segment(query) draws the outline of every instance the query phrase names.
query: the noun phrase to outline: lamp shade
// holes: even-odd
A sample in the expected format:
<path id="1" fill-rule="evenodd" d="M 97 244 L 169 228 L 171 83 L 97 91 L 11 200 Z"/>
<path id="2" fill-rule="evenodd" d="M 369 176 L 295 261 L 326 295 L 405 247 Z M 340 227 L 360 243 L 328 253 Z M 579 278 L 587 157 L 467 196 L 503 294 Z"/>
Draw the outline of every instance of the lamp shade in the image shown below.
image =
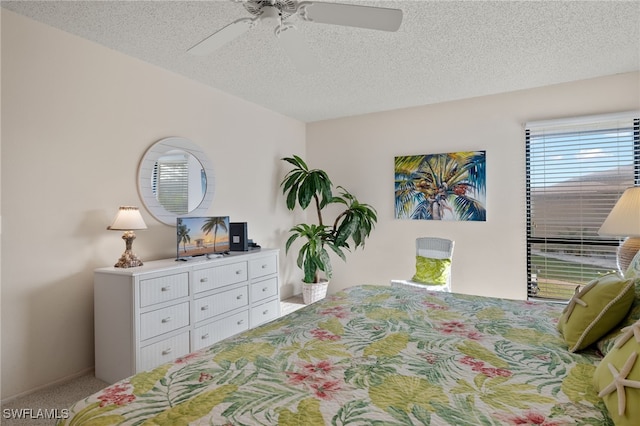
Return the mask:
<path id="1" fill-rule="evenodd" d="M 113 230 L 119 230 L 126 231 L 131 230 L 148 229 L 139 211 L 138 207 L 126 206 L 121 206 L 112 224 L 106 229 Z"/>
<path id="2" fill-rule="evenodd" d="M 640 237 L 640 187 L 632 187 L 626 189 L 621 197 L 617 202 L 600 228 L 597 234 L 605 236 L 636 237 Z"/>

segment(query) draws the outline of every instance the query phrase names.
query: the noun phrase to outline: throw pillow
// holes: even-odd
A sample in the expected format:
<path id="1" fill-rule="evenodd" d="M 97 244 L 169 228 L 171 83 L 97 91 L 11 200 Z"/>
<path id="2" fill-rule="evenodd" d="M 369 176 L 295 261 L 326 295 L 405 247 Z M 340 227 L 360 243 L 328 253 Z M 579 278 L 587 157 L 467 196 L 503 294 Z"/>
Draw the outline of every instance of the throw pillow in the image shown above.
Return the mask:
<path id="1" fill-rule="evenodd" d="M 594 384 L 598 392 L 598 396 L 602 398 L 611 418 L 617 426 L 637 425 L 640 418 L 640 394 L 640 320 L 633 325 L 626 328 L 614 347 L 603 359 L 597 367 L 594 374 Z"/>
<path id="2" fill-rule="evenodd" d="M 613 329 L 603 337 L 597 341 L 597 347 L 604 356 L 611 350 L 620 334 L 622 333 L 621 329 L 630 326 L 640 319 L 640 279 L 636 278 L 635 283 L 635 297 L 630 309 L 624 319 Z"/>
<path id="3" fill-rule="evenodd" d="M 635 283 L 633 279 L 625 279 L 617 274 L 607 274 L 592 281 L 574 295 L 560 317 L 558 328 L 562 333 L 571 353 L 586 348 L 606 334 L 624 318 L 629 310 L 635 297 Z"/>
<path id="4" fill-rule="evenodd" d="M 446 285 L 450 273 L 451 263 L 451 259 L 435 259 L 417 255 L 416 258 L 416 273 L 412 279 L 412 281 L 425 284 L 438 285 Z"/>

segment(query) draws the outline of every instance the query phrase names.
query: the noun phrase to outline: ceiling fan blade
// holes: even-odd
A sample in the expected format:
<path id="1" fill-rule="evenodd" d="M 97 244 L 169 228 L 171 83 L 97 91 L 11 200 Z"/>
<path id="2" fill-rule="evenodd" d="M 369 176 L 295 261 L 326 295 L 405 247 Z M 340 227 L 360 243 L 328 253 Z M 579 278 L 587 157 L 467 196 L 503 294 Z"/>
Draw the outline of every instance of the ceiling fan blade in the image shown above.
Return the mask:
<path id="1" fill-rule="evenodd" d="M 308 46 L 301 34 L 297 32 L 295 27 L 292 25 L 282 25 L 277 28 L 275 32 L 280 44 L 298 71 L 302 74 L 309 74 L 315 72 L 320 68 L 320 64 L 310 51 Z"/>
<path id="2" fill-rule="evenodd" d="M 232 23 L 224 27 L 210 36 L 204 39 L 187 50 L 191 54 L 203 56 L 209 54 L 235 39 L 257 25 L 256 19 L 247 18 L 243 18 Z"/>
<path id="3" fill-rule="evenodd" d="M 305 20 L 313 22 L 355 27 L 387 31 L 396 31 L 399 29 L 403 16 L 402 10 L 398 9 L 383 8 L 366 6 L 336 3 L 308 2 L 303 2 L 299 4 L 299 14 Z"/>

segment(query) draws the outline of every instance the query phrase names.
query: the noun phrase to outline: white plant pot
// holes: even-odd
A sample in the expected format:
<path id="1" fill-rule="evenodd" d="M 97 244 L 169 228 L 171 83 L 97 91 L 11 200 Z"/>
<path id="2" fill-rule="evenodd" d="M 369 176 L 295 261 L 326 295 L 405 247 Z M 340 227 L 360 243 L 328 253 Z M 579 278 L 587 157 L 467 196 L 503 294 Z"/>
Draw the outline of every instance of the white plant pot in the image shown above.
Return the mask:
<path id="1" fill-rule="evenodd" d="M 326 297 L 329 281 L 322 279 L 320 283 L 302 283 L 303 295 L 303 302 L 307 305 L 316 302 L 325 298 Z"/>

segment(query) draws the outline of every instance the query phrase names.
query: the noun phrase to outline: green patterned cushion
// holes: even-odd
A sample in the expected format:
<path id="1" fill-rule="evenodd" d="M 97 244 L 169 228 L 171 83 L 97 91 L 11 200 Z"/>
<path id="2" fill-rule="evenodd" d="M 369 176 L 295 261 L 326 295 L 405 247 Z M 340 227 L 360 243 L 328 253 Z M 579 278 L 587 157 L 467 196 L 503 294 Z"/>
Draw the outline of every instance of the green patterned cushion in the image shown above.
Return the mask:
<path id="1" fill-rule="evenodd" d="M 450 273 L 451 263 L 451 259 L 435 259 L 417 255 L 416 258 L 416 273 L 412 279 L 413 281 L 425 284 L 436 285 L 446 285 Z"/>
<path id="2" fill-rule="evenodd" d="M 565 309 L 558 324 L 558 328 L 562 333 L 571 353 L 585 348 L 595 342 L 607 333 L 623 319 L 627 314 L 635 297 L 635 283 L 633 279 L 625 279 L 617 274 L 607 274 L 592 281 L 574 295 Z"/>
<path id="3" fill-rule="evenodd" d="M 594 384 L 599 395 L 603 400 L 611 418 L 617 426 L 637 425 L 640 418 L 640 369 L 640 340 L 640 321 L 631 326 L 626 328 L 619 341 L 599 364 L 594 373 Z M 614 383 L 614 375 L 619 377 L 618 383 Z M 634 337 L 634 328 L 636 333 Z"/>

